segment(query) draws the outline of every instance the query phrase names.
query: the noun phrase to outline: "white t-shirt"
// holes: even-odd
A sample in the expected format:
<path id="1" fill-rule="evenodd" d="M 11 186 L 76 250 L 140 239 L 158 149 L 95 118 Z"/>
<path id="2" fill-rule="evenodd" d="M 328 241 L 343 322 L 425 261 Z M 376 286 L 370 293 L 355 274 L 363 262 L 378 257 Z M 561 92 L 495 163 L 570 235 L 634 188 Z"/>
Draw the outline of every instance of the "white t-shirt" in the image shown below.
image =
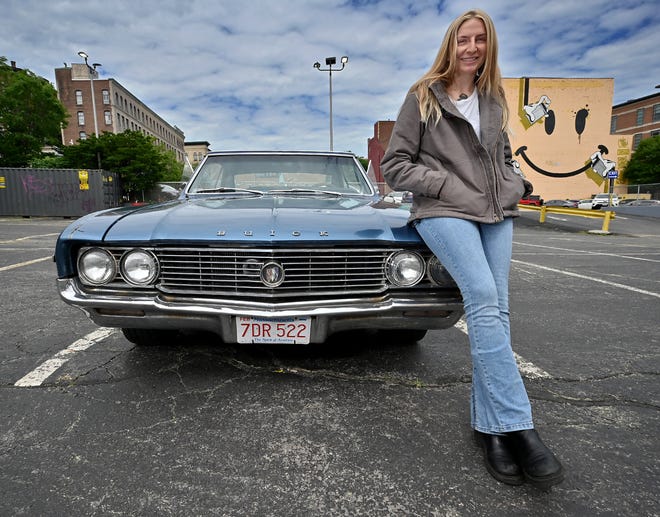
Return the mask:
<path id="1" fill-rule="evenodd" d="M 472 94 L 465 99 L 453 100 L 452 101 L 463 116 L 471 123 L 478 138 L 480 141 L 480 128 L 479 107 L 479 103 L 477 89 L 475 88 Z"/>

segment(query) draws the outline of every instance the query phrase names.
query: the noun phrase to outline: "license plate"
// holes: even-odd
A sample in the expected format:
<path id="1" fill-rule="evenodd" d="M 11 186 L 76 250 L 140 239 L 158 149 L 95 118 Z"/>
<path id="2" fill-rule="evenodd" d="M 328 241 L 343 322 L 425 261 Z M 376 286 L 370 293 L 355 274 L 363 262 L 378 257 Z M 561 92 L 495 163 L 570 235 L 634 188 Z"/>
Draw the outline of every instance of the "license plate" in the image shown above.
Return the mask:
<path id="1" fill-rule="evenodd" d="M 288 344 L 309 344 L 311 331 L 311 317 L 297 317 L 273 319 L 250 317 L 245 317 L 241 316 L 236 318 L 236 327 L 238 343 Z"/>

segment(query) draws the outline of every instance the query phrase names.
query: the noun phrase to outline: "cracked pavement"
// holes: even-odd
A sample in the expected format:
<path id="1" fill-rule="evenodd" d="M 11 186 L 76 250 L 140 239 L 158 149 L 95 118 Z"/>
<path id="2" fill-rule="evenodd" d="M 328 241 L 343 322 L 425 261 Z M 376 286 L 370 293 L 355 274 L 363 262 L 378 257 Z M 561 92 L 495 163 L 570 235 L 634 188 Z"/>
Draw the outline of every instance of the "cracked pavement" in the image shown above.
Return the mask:
<path id="1" fill-rule="evenodd" d="M 0 515 L 447 515 L 454 516 L 529 515 L 658 515 L 660 403 L 657 320 L 660 312 L 660 298 L 588 280 L 594 277 L 660 294 L 660 229 L 656 226 L 615 221 L 622 233 L 604 237 L 556 226 L 542 228 L 525 217 L 516 225 L 514 257 L 526 263 L 513 266 L 511 280 L 512 332 L 515 350 L 524 360 L 548 373 L 548 377 L 525 376 L 538 430 L 564 463 L 568 479 L 548 492 L 499 484 L 487 474 L 469 428 L 470 363 L 466 335 L 457 328 L 429 333 L 418 345 L 390 343 L 385 335 L 346 333 L 324 344 L 301 347 L 222 344 L 208 334 L 187 332 L 178 343 L 137 348 L 116 332 L 73 357 L 38 387 L 14 387 L 16 380 L 96 328 L 81 313 L 56 299 L 54 265 L 47 261 L 2 272 L 4 289 L 0 364 Z M 0 220 L 0 258 L 3 266 L 44 256 L 45 239 L 14 241 L 21 236 L 54 233 L 68 222 L 55 220 Z M 530 262 L 583 275 L 579 279 L 528 266 Z"/>

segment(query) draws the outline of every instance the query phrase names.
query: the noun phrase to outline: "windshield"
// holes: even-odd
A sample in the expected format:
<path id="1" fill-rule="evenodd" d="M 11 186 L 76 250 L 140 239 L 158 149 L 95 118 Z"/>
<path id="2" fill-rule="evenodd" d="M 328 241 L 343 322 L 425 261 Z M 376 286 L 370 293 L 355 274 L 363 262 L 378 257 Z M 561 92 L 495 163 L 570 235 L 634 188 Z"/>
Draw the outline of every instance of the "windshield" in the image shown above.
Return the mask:
<path id="1" fill-rule="evenodd" d="M 355 194 L 372 195 L 372 189 L 359 164 L 350 156 L 314 155 L 256 155 L 247 154 L 243 155 L 230 155 L 208 156 L 193 179 L 188 189 L 188 194 L 221 193 L 273 193 L 284 194 L 288 193 L 301 194 Z"/>

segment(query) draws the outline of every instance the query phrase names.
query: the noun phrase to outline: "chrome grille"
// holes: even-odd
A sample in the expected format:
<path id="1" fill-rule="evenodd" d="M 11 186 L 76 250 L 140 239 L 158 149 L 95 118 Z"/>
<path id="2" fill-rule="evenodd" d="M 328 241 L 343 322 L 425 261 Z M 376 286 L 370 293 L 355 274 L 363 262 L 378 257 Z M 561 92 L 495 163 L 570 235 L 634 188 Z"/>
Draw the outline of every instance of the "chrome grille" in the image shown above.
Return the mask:
<path id="1" fill-rule="evenodd" d="M 382 292 L 386 287 L 383 264 L 386 258 L 393 250 L 379 249 L 274 249 L 155 248 L 155 252 L 159 259 L 161 270 L 158 288 L 164 292 L 186 294 L 228 295 L 243 297 L 263 296 L 271 298 L 313 295 L 344 295 Z M 285 274 L 284 282 L 276 288 L 265 287 L 260 278 L 261 265 L 274 261 L 283 267 Z"/>

